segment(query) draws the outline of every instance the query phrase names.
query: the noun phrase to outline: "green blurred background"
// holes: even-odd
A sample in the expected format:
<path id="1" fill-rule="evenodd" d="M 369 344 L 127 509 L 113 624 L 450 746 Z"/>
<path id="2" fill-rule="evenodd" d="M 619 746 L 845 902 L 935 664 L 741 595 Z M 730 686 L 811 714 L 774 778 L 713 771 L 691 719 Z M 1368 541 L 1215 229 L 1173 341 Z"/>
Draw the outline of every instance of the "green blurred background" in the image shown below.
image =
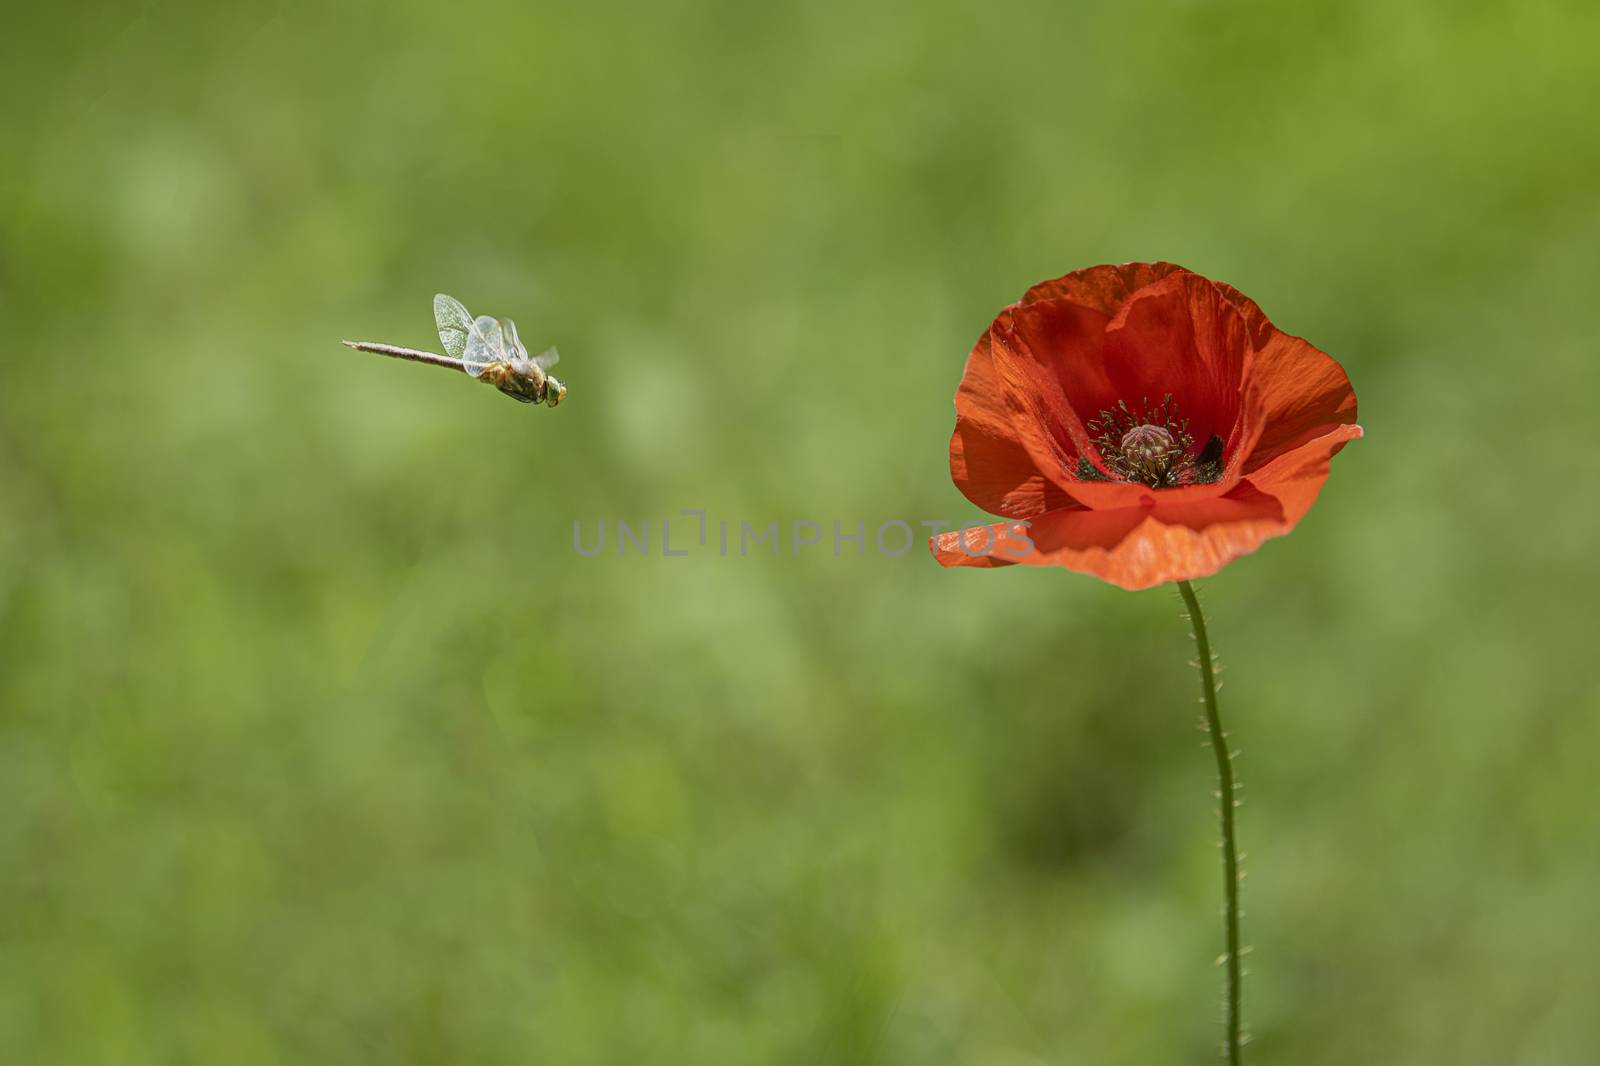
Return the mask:
<path id="1" fill-rule="evenodd" d="M 1035 281 L 1099 262 L 1166 257 L 1237 286 L 1348 367 L 1369 436 L 1345 451 L 1302 527 L 1204 585 L 1241 767 L 1254 1063 L 1566 1066 L 1600 1055 L 1595 510 L 1600 20 L 1592 4 L 1127 2 L 1111 4 L 386 3 L 330 5 L 72 4 L 9 9 L 0 54 L 0 1060 L 10 1063 L 932 1064 L 1141 1066 L 1213 1061 L 1221 996 L 1212 760 L 1200 744 L 1188 632 L 1170 589 L 1132 595 L 1064 571 L 943 572 L 923 553 L 833 557 L 830 524 L 977 517 L 947 477 L 951 398 L 968 348 L 996 311 Z M 560 343 L 572 396 L 560 410 L 528 409 L 444 372 L 346 351 L 341 336 L 430 345 L 432 293 L 520 320 L 530 346 Z M 730 522 L 824 522 L 825 545 L 794 555 L 661 557 L 659 524 L 689 507 Z M 651 522 L 651 556 L 574 553 L 573 520 Z"/>

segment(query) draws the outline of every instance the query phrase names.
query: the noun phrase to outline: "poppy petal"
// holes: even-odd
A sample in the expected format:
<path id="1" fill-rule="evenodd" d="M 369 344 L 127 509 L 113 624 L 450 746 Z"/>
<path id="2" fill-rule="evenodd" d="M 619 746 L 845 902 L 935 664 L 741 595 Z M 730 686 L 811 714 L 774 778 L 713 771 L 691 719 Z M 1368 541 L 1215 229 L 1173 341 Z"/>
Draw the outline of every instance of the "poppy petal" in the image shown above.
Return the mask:
<path id="1" fill-rule="evenodd" d="M 955 483 L 969 500 L 988 512 L 1013 517 L 1025 517 L 1069 504 L 1070 500 L 1041 470 L 1020 438 L 1026 430 L 1018 430 L 992 357 L 992 329 L 981 337 L 969 357 L 955 400 L 957 419 L 949 450 L 950 468 Z"/>
<path id="2" fill-rule="evenodd" d="M 1077 481 L 1068 486 L 1068 495 L 1080 505 L 1097 510 L 1114 510 L 1155 506 L 1158 501 L 1192 502 L 1224 495 L 1238 483 L 1238 476 L 1226 476 L 1213 483 L 1200 483 L 1157 489 L 1143 483 L 1114 481 Z"/>
<path id="3" fill-rule="evenodd" d="M 959 566 L 991 568 L 1013 565 L 1020 562 L 1035 549 L 1026 532 L 1031 524 L 1051 515 L 1065 513 L 1084 515 L 1095 513 L 1075 508 L 1066 508 L 1020 522 L 1016 520 L 990 524 L 977 523 L 934 535 L 929 542 L 930 549 L 941 564 L 947 567 Z"/>
<path id="4" fill-rule="evenodd" d="M 1115 316 L 1122 306 L 1135 292 L 1174 273 L 1192 273 L 1180 266 L 1167 262 L 1131 262 L 1117 265 L 1101 265 L 1070 273 L 1062 277 L 1039 283 L 1028 289 L 1021 302 L 1027 304 L 1046 300 L 1061 299 L 1096 310 L 1110 318 Z"/>
<path id="5" fill-rule="evenodd" d="M 1135 506 L 1153 490 L 1140 484 L 1079 477 L 1079 456 L 1099 460 L 1085 423 L 1132 395 L 1136 403 L 1174 393 L 1181 416 L 1189 417 L 1193 408 L 1219 410 L 1222 428 L 1190 419 L 1191 432 L 1202 442 L 1217 432 L 1226 442 L 1227 465 L 1216 483 L 1159 490 L 1206 498 L 1221 495 L 1237 482 L 1241 466 L 1261 428 L 1257 402 L 1239 395 L 1239 383 L 1250 358 L 1247 324 L 1232 302 L 1205 279 L 1177 267 L 1125 303 L 1118 320 L 1107 320 L 1099 311 L 1065 299 L 1044 299 L 1003 311 L 990 331 L 995 365 L 1010 394 L 1016 436 L 1025 442 L 1035 468 L 1047 474 L 1064 495 L 1095 509 Z M 1024 517 L 1026 512 L 985 507 L 998 513 Z"/>
<path id="6" fill-rule="evenodd" d="M 1203 441 L 1216 433 L 1230 445 L 1228 453 L 1231 457 L 1242 406 L 1241 391 L 1252 352 L 1246 321 L 1239 311 L 1208 279 L 1183 271 L 1144 287 L 1125 303 L 1105 331 L 1105 359 L 1113 390 L 1130 405 L 1147 400 L 1157 402 L 1170 392 L 1195 438 Z"/>
<path id="7" fill-rule="evenodd" d="M 1349 442 L 1364 436 L 1361 426 L 1352 423 L 1325 427 L 1322 432 L 1314 431 L 1292 447 L 1282 450 L 1278 456 L 1246 477 L 1244 482 L 1277 499 L 1282 503 L 1286 520 L 1291 526 L 1299 521 L 1313 504 L 1329 474 L 1330 459 Z"/>
<path id="8" fill-rule="evenodd" d="M 1318 428 L 1332 424 L 1353 424 L 1357 417 L 1357 400 L 1345 371 L 1338 362 L 1303 339 L 1273 329 L 1256 350 L 1251 369 L 1250 390 L 1260 404 L 1263 430 L 1244 466 L 1248 472 L 1259 468 Z"/>
<path id="9" fill-rule="evenodd" d="M 1037 516 L 1021 529 L 1016 521 L 940 534 L 929 542 L 933 555 L 942 565 L 990 567 L 1010 565 L 1057 566 L 1089 574 L 1130 590 L 1207 576 L 1241 555 L 1251 552 L 1266 540 L 1289 531 L 1293 524 L 1287 517 L 1284 503 L 1246 483 L 1225 496 L 1183 503 L 1161 503 L 1154 507 L 1099 511 L 1064 509 Z"/>
<path id="10" fill-rule="evenodd" d="M 1010 309 L 996 320 L 996 365 L 1013 394 L 1016 405 L 1056 446 L 1049 457 L 1038 457 L 1070 472 L 1074 470 L 1079 456 L 1096 455 L 1086 424 L 1104 407 L 1115 404 L 1117 398 L 1109 379 L 1104 354 L 1104 333 L 1110 319 L 1099 312 L 1068 301 L 1043 301 Z"/>
<path id="11" fill-rule="evenodd" d="M 1280 452 L 1294 446 L 1295 440 L 1326 424 L 1354 423 L 1358 417 L 1355 393 L 1340 363 L 1303 339 L 1276 328 L 1257 303 L 1225 282 L 1212 283 L 1234 305 L 1247 322 L 1255 352 L 1250 373 L 1252 390 L 1261 398 L 1265 428 L 1246 466 L 1254 470 Z"/>

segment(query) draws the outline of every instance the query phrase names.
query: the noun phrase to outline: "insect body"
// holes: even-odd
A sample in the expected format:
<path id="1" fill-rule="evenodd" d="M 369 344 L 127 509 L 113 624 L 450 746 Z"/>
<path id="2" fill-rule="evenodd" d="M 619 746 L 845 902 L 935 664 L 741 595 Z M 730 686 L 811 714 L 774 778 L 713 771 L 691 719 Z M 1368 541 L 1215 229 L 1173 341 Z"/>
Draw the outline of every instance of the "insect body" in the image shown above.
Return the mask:
<path id="1" fill-rule="evenodd" d="M 501 320 L 486 315 L 473 318 L 459 301 L 443 293 L 434 296 L 434 312 L 439 335 L 447 356 L 375 342 L 343 341 L 355 349 L 456 369 L 492 385 L 521 402 L 556 406 L 566 397 L 567 387 L 548 371 L 560 359 L 555 347 L 531 358 L 517 334 L 515 323 L 509 318 Z"/>
<path id="2" fill-rule="evenodd" d="M 473 318 L 459 301 L 441 292 L 434 297 L 434 311 L 440 339 L 449 355 L 462 361 L 467 374 L 491 384 L 522 402 L 557 406 L 565 396 L 567 387 L 547 371 L 559 361 L 559 354 L 553 347 L 533 358 L 519 339 L 515 323 L 510 319 L 499 320 L 486 315 Z"/>

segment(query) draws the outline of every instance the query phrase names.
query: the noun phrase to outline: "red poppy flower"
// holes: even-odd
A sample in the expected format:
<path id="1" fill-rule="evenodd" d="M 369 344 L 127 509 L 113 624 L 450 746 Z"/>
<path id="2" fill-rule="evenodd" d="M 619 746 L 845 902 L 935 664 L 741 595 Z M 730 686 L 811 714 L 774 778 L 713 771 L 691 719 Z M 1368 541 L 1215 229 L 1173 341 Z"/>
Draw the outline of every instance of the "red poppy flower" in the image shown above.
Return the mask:
<path id="1" fill-rule="evenodd" d="M 1256 304 L 1236 290 L 1168 262 L 1095 267 L 1036 285 L 998 316 L 973 349 L 955 398 L 957 421 L 950 447 L 951 477 L 969 500 L 1009 521 L 940 534 L 929 545 L 944 566 L 1046 565 L 1086 572 L 1130 590 L 1201 577 L 1293 528 L 1314 502 L 1335 453 L 1363 432 L 1356 423 L 1356 397 L 1340 364 L 1310 344 L 1276 329 Z"/>

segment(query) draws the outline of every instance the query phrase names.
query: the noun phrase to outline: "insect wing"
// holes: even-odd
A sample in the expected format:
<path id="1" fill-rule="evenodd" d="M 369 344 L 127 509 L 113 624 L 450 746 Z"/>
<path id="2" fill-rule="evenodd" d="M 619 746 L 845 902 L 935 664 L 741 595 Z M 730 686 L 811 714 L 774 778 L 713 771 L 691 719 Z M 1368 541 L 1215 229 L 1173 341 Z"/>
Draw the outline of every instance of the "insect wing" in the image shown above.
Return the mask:
<path id="1" fill-rule="evenodd" d="M 506 354 L 513 360 L 528 360 L 528 353 L 526 348 L 520 340 L 514 321 L 508 317 L 500 321 L 504 330 Z"/>
<path id="2" fill-rule="evenodd" d="M 474 329 L 474 321 L 463 305 L 452 297 L 441 293 L 435 295 L 433 305 L 440 340 L 448 355 L 456 359 L 462 359 Z"/>
<path id="3" fill-rule="evenodd" d="M 551 347 L 533 359 L 532 362 L 542 370 L 548 372 L 549 369 L 558 363 L 560 358 L 559 353 L 555 347 Z"/>
<path id="4" fill-rule="evenodd" d="M 468 373 L 474 377 L 479 377 L 488 365 L 506 360 L 504 335 L 499 322 L 493 316 L 480 316 L 473 322 L 462 357 Z"/>

